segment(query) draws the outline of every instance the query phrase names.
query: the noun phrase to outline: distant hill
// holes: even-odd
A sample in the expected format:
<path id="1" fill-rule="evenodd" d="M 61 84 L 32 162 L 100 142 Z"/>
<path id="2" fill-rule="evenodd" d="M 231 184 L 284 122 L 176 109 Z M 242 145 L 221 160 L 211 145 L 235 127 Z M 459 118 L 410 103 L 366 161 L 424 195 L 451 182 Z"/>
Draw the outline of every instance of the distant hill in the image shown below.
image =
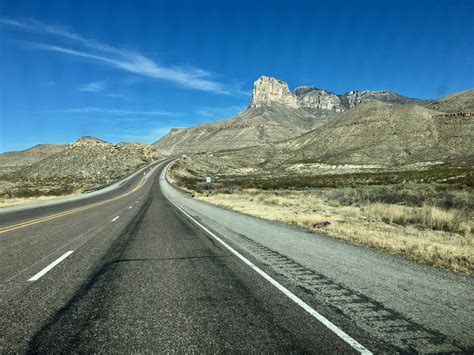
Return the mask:
<path id="1" fill-rule="evenodd" d="M 448 113 L 461 112 L 474 112 L 474 90 L 469 90 L 449 95 L 438 100 L 435 100 L 426 105 L 426 107 L 440 111 Z"/>
<path id="2" fill-rule="evenodd" d="M 253 107 L 242 112 L 230 119 L 217 121 L 213 123 L 199 125 L 191 128 L 179 129 L 173 129 L 165 136 L 153 144 L 159 152 L 166 155 L 186 153 L 193 153 L 207 151 L 216 151 L 260 145 L 290 138 L 305 133 L 314 123 L 314 116 L 302 109 L 289 108 L 278 103 L 271 106 Z"/>
<path id="3" fill-rule="evenodd" d="M 270 77 L 263 76 L 254 83 L 252 98 L 246 110 L 229 119 L 223 120 L 182 129 L 173 129 L 154 144 L 158 151 L 163 154 L 195 153 L 209 151 L 218 151 L 264 145 L 295 137 L 337 119 L 340 114 L 358 105 L 374 101 L 403 104 L 426 104 L 425 101 L 405 97 L 389 91 L 351 91 L 343 95 L 337 95 L 323 89 L 307 86 L 297 88 L 293 94 L 289 90 L 286 82 Z"/>
<path id="4" fill-rule="evenodd" d="M 421 162 L 450 161 L 459 161 L 473 157 L 474 125 L 474 115 L 464 114 L 453 115 L 445 114 L 417 105 L 407 105 L 389 104 L 381 102 L 369 102 L 341 114 L 338 119 L 320 128 L 276 146 L 292 156 L 286 162 L 299 161 L 304 163 L 313 162 L 322 162 L 333 165 L 348 164 L 394 166 Z"/>
<path id="5" fill-rule="evenodd" d="M 21 151 L 17 151 L 7 152 L 0 154 L 0 175 L 13 171 L 17 170 L 22 167 L 28 166 L 60 152 L 67 148 L 69 144 L 40 144 L 31 148 Z"/>
<path id="6" fill-rule="evenodd" d="M 23 196 L 57 194 L 69 193 L 76 190 L 99 186 L 119 179 L 150 163 L 158 158 L 157 150 L 152 145 L 141 143 L 126 143 L 112 144 L 93 137 L 83 137 L 55 154 L 50 155 L 43 159 L 3 176 L 3 179 L 8 181 L 4 189 L 9 196 Z"/>

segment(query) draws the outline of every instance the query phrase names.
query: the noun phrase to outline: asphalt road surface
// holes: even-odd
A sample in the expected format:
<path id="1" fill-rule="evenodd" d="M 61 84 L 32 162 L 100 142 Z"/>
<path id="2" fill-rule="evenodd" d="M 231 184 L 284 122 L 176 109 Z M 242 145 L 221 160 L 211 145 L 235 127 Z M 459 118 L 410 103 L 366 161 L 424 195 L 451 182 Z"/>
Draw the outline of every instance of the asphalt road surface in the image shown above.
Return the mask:
<path id="1" fill-rule="evenodd" d="M 468 352 L 473 350 L 473 279 L 441 270 L 434 270 L 365 248 L 354 246 L 321 236 L 317 237 L 302 230 L 257 219 L 207 205 L 180 194 L 167 183 L 162 174 L 164 163 L 134 177 L 114 190 L 82 200 L 0 214 L 0 286 L 1 298 L 0 353 L 173 352 L 291 352 L 332 353 L 409 352 Z M 383 275 L 393 275 L 394 281 L 383 279 Z M 422 316 L 429 310 L 433 314 Z"/>

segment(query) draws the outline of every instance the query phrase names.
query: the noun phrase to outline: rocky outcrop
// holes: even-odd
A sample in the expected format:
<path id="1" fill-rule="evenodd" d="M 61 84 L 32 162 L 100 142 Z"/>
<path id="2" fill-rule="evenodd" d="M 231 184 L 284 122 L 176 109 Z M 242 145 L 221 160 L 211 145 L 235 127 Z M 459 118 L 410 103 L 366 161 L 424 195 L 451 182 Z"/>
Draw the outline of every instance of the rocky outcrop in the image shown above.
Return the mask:
<path id="1" fill-rule="evenodd" d="M 340 98 L 335 94 L 322 89 L 317 88 L 315 87 L 306 86 L 302 87 L 298 87 L 295 91 L 296 98 L 300 107 L 323 110 L 328 110 L 338 112 L 342 112 L 344 108 L 341 103 Z"/>
<path id="2" fill-rule="evenodd" d="M 366 90 L 350 91 L 344 94 L 339 95 L 323 89 L 312 86 L 302 86 L 295 89 L 294 93 L 290 92 L 287 83 L 272 77 L 262 76 L 254 83 L 252 99 L 248 107 L 258 107 L 266 105 L 278 104 L 292 108 L 305 108 L 313 111 L 318 110 L 340 112 L 345 111 L 363 103 L 374 101 L 379 101 L 387 103 L 404 104 L 421 104 L 425 101 L 410 98 L 399 95 L 390 91 L 374 91 Z"/>
<path id="3" fill-rule="evenodd" d="M 289 91 L 287 82 L 282 81 L 271 77 L 263 76 L 254 82 L 253 92 L 251 101 L 248 107 L 260 107 L 266 105 L 271 105 L 275 103 L 292 108 L 298 108 L 299 106 L 296 96 Z"/>
<path id="4" fill-rule="evenodd" d="M 423 105 L 428 101 L 409 98 L 389 91 L 378 91 L 360 90 L 358 91 L 350 91 L 344 94 L 339 96 L 342 104 L 346 110 L 367 102 L 378 101 L 387 103 L 398 104 L 418 104 Z"/>

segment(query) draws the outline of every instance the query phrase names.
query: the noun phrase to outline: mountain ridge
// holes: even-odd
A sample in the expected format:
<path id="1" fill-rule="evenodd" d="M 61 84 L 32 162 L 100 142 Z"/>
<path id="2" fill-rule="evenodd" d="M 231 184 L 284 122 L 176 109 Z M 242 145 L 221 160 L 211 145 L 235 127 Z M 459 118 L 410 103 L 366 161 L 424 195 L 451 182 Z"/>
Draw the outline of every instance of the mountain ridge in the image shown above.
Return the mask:
<path id="1" fill-rule="evenodd" d="M 378 101 L 366 102 L 340 114 L 337 119 L 299 136 L 260 147 L 252 147 L 212 153 L 212 158 L 207 154 L 199 154 L 188 156 L 181 165 L 198 176 L 205 174 L 219 176 L 265 176 L 273 178 L 284 176 L 318 176 L 328 174 L 341 174 L 366 172 L 421 171 L 428 169 L 450 169 L 451 178 L 468 179 L 464 168 L 471 169 L 474 164 L 474 108 L 474 89 L 465 92 L 448 96 L 439 100 L 446 108 L 444 112 L 417 105 L 406 105 L 386 103 Z"/>
<path id="2" fill-rule="evenodd" d="M 269 76 L 262 76 L 254 82 L 252 97 L 248 105 L 247 109 L 230 118 L 202 124 L 189 128 L 173 129 L 153 144 L 159 152 L 165 155 L 234 149 L 238 149 L 253 146 L 260 146 L 292 138 L 319 127 L 337 118 L 339 114 L 366 102 L 377 101 L 405 104 L 425 104 L 429 101 L 410 98 L 388 91 L 350 91 L 342 95 L 337 95 L 329 91 L 312 86 L 301 86 L 296 88 L 294 92 L 290 91 L 286 82 Z"/>

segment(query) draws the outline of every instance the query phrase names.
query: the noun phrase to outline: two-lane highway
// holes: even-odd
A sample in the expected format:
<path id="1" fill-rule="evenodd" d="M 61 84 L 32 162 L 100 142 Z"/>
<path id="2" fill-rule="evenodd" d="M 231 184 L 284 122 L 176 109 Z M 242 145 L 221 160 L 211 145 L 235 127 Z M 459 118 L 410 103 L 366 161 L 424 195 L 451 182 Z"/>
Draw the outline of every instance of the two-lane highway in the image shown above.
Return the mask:
<path id="1" fill-rule="evenodd" d="M 13 213 L 9 224 L 9 214 L 3 214 L 0 232 L 1 262 L 2 321 L 0 330 L 2 337 L 1 352 L 70 352 L 201 351 L 320 351 L 357 352 L 353 347 L 285 295 L 191 221 L 168 201 L 161 192 L 157 177 L 162 169 L 154 169 L 146 176 L 138 176 L 126 188 L 96 199 L 52 206 Z"/>
<path id="2" fill-rule="evenodd" d="M 364 353 L 413 349 L 388 341 L 382 336 L 344 321 L 342 312 L 330 313 L 331 320 L 318 312 L 318 308 L 332 306 L 304 301 L 308 297 L 298 283 L 313 280 L 313 286 L 326 287 L 323 294 L 328 295 L 328 287 L 337 288 L 337 303 L 351 296 L 349 291 L 329 280 L 315 279 L 315 272 L 262 245 L 250 244 L 263 258 L 259 259 L 253 256 L 248 243 L 230 245 L 206 225 L 201 218 L 191 214 L 170 199 L 169 188 L 163 193 L 163 163 L 142 175 L 138 175 L 116 191 L 89 199 L 40 208 L 3 214 L 0 226 L 1 341 L 0 353 L 30 352 L 34 353 L 139 352 L 260 352 Z M 438 336 L 433 331 L 425 338 L 424 327 L 417 328 L 408 321 L 408 325 L 419 338 L 419 346 L 432 349 L 464 350 L 445 338 L 434 344 L 428 343 Z M 279 267 L 297 276 L 283 285 L 268 268 L 278 272 Z M 389 312 L 385 319 L 387 329 L 396 329 L 393 324 L 407 321 Z M 375 302 L 371 312 L 379 319 L 387 310 Z M 347 309 L 362 309 L 370 299 L 361 298 Z M 409 331 L 405 331 L 413 343 L 416 339 Z"/>

